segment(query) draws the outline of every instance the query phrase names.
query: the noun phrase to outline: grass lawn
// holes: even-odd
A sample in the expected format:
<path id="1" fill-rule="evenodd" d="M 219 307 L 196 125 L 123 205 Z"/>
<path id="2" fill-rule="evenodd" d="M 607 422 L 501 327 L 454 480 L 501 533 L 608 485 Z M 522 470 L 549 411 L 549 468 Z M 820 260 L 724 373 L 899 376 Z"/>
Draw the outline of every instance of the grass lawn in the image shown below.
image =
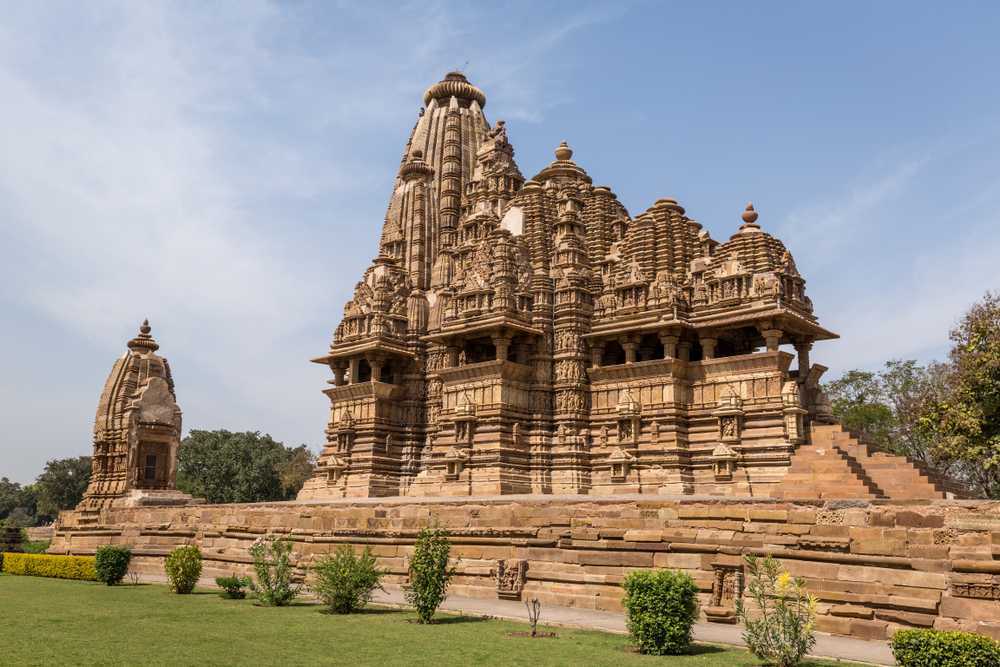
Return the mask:
<path id="1" fill-rule="evenodd" d="M 207 591 L 177 596 L 161 585 L 107 586 L 95 583 L 0 575 L 0 607 L 3 611 L 0 663 L 11 665 L 33 664 L 56 665 L 72 664 L 297 665 L 325 664 L 362 665 L 531 665 L 646 665 L 735 667 L 760 664 L 745 651 L 700 645 L 689 655 L 676 657 L 642 656 L 630 651 L 627 637 L 604 633 L 554 628 L 558 638 L 533 639 L 507 636 L 511 632 L 525 631 L 526 624 L 441 614 L 436 625 L 422 626 L 412 622 L 416 615 L 405 611 L 376 608 L 351 616 L 328 615 L 317 605 L 304 603 L 284 608 L 256 607 L 251 600 L 231 601 Z"/>

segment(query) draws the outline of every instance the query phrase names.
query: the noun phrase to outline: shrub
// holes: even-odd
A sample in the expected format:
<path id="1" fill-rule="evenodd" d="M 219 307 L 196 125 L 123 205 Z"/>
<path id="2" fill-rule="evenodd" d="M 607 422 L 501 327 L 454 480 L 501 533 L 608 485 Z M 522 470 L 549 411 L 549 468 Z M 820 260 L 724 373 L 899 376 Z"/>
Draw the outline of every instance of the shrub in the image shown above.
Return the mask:
<path id="1" fill-rule="evenodd" d="M 98 580 L 110 585 L 119 584 L 124 578 L 127 572 L 131 557 L 131 552 L 129 548 L 115 545 L 106 545 L 98 548 L 96 552 L 95 567 Z"/>
<path id="2" fill-rule="evenodd" d="M 1000 664 L 1000 643 L 985 636 L 965 632 L 916 629 L 897 631 L 890 642 L 895 659 L 900 667 L 991 667 Z"/>
<path id="3" fill-rule="evenodd" d="M 94 557 L 41 554 L 3 553 L 2 571 L 8 574 L 49 577 L 55 578 L 97 581 Z"/>
<path id="4" fill-rule="evenodd" d="M 627 613 L 627 627 L 641 653 L 655 655 L 682 654 L 690 645 L 692 638 L 692 628 L 698 613 L 697 586 L 688 574 L 670 570 L 651 571 L 636 571 L 629 574 L 623 582 L 625 593 L 623 604 Z"/>
<path id="5" fill-rule="evenodd" d="M 374 591 L 382 588 L 380 581 L 384 573 L 376 567 L 376 560 L 369 547 L 365 547 L 359 557 L 350 545 L 340 545 L 332 556 L 328 556 L 319 561 L 313 568 L 316 580 L 312 588 L 333 613 L 348 614 L 364 607 L 371 599 Z"/>
<path id="6" fill-rule="evenodd" d="M 290 557 L 292 546 L 289 541 L 270 536 L 256 540 L 250 549 L 257 581 L 250 584 L 259 602 L 267 606 L 286 606 L 298 595 L 301 587 L 292 584 L 292 567 Z"/>
<path id="7" fill-rule="evenodd" d="M 178 547 L 170 553 L 165 562 L 165 570 L 172 590 L 179 594 L 188 594 L 192 592 L 201 575 L 202 567 L 202 556 L 198 547 L 191 545 Z"/>
<path id="8" fill-rule="evenodd" d="M 50 540 L 41 540 L 37 541 L 28 541 L 22 542 L 21 547 L 22 552 L 36 554 L 44 554 L 50 546 L 51 542 Z"/>
<path id="9" fill-rule="evenodd" d="M 760 559 L 754 556 L 745 556 L 749 579 L 745 596 L 752 600 L 756 608 L 755 612 L 749 612 L 742 599 L 738 602 L 737 615 L 746 626 L 742 637 L 752 652 L 761 659 L 778 667 L 791 667 L 798 664 L 816 642 L 813 633 L 816 614 L 816 599 L 807 593 L 802 579 L 792 577 L 782 570 L 778 562 L 770 556 Z"/>
<path id="10" fill-rule="evenodd" d="M 238 577 L 234 575 L 227 577 L 220 577 L 215 579 L 215 583 L 223 590 L 222 596 L 228 599 L 244 599 L 246 594 L 243 589 L 249 587 L 252 581 L 247 577 Z"/>
<path id="11" fill-rule="evenodd" d="M 407 602 L 416 608 L 419 623 L 430 623 L 436 610 L 446 597 L 447 589 L 454 571 L 448 568 L 448 560 L 450 552 L 450 543 L 447 536 L 447 532 L 439 528 L 428 527 L 421 530 L 416 542 L 409 568 L 409 584 L 404 588 Z"/>

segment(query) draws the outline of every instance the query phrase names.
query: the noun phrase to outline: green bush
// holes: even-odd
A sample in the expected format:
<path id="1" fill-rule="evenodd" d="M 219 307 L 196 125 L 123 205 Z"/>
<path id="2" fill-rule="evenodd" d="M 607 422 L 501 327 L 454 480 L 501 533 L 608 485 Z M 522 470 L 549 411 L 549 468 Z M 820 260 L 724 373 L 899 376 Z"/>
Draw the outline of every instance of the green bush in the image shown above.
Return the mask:
<path id="1" fill-rule="evenodd" d="M 51 542 L 50 540 L 41 540 L 37 541 L 28 541 L 22 542 L 21 547 L 22 552 L 36 554 L 44 554 L 50 546 Z"/>
<path id="2" fill-rule="evenodd" d="M 250 549 L 257 581 L 251 581 L 251 587 L 260 603 L 267 606 L 286 606 L 297 596 L 302 587 L 292 585 L 291 542 L 271 536 L 257 539 Z"/>
<path id="3" fill-rule="evenodd" d="M 670 570 L 636 571 L 629 574 L 623 582 L 625 593 L 623 605 L 627 613 L 627 627 L 641 653 L 655 655 L 673 655 L 685 652 L 692 641 L 692 627 L 698 614 L 697 585 L 688 574 Z"/>
<path id="4" fill-rule="evenodd" d="M 745 557 L 748 576 L 748 582 L 744 599 L 737 602 L 737 614 L 745 626 L 743 638 L 753 654 L 775 667 L 791 667 L 798 665 L 815 643 L 814 629 L 815 625 L 817 600 L 806 591 L 803 579 L 794 577 L 782 570 L 779 563 L 771 555 L 763 559 L 750 555 Z M 746 598 L 753 602 L 755 609 L 749 610 L 745 603 Z"/>
<path id="5" fill-rule="evenodd" d="M 895 659 L 900 667 L 994 667 L 1000 664 L 1000 643 L 986 636 L 971 633 L 955 631 L 940 631 L 925 629 L 897 630 L 890 643 Z"/>
<path id="6" fill-rule="evenodd" d="M 131 557 L 131 552 L 129 548 L 115 545 L 105 545 L 97 548 L 95 559 L 95 568 L 98 580 L 110 585 L 119 584 L 124 578 L 127 572 Z"/>
<path id="7" fill-rule="evenodd" d="M 220 577 L 215 579 L 216 585 L 223 589 L 222 596 L 229 599 L 244 599 L 246 594 L 243 589 L 249 587 L 252 581 L 247 577 L 239 577 L 234 575 L 227 577 Z"/>
<path id="8" fill-rule="evenodd" d="M 40 554 L 4 553 L 2 560 L 2 571 L 8 574 L 82 580 L 97 581 L 94 557 Z"/>
<path id="9" fill-rule="evenodd" d="M 332 556 L 328 556 L 319 561 L 313 568 L 316 580 L 312 588 L 333 613 L 348 614 L 364 607 L 370 601 L 374 591 L 382 588 L 380 581 L 384 573 L 376 567 L 376 560 L 367 546 L 359 557 L 350 545 L 340 545 Z"/>
<path id="10" fill-rule="evenodd" d="M 165 562 L 165 569 L 170 585 L 171 590 L 179 594 L 188 594 L 192 592 L 201 575 L 202 567 L 202 556 L 198 547 L 190 545 L 177 547 L 170 553 Z"/>
<path id="11" fill-rule="evenodd" d="M 419 623 L 430 623 L 436 610 L 445 599 L 450 581 L 454 571 L 448 567 L 450 548 L 447 532 L 439 528 L 428 527 L 421 530 L 416 542 L 409 568 L 409 583 L 404 590 L 406 599 L 417 611 Z"/>

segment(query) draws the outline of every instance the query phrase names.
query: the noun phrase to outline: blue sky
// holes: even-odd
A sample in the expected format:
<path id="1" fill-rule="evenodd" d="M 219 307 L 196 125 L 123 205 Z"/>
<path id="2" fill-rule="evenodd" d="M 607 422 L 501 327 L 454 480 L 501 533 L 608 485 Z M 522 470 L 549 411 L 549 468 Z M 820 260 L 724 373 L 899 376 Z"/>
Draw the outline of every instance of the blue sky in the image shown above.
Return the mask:
<path id="1" fill-rule="evenodd" d="M 93 414 L 106 373 L 145 316 L 173 368 L 186 428 L 260 429 L 289 444 L 321 445 L 326 416 L 325 369 L 307 361 L 325 350 L 354 284 L 374 254 L 398 159 L 426 87 L 457 66 L 487 93 L 487 116 L 506 120 L 522 171 L 530 176 L 552 159 L 552 149 L 565 138 L 596 183 L 610 185 L 634 215 L 662 196 L 673 196 L 718 239 L 729 238 L 748 199 L 755 201 L 763 227 L 786 241 L 804 274 L 821 322 L 844 338 L 817 346 L 812 356 L 835 374 L 854 367 L 875 368 L 888 358 L 940 359 L 947 351 L 947 331 L 970 303 L 1000 283 L 1000 6 L 992 3 L 437 3 L 242 2 L 7 3 L 0 30 L 0 303 L 0 418 L 0 475 L 30 482 L 49 458 L 90 453 Z"/>

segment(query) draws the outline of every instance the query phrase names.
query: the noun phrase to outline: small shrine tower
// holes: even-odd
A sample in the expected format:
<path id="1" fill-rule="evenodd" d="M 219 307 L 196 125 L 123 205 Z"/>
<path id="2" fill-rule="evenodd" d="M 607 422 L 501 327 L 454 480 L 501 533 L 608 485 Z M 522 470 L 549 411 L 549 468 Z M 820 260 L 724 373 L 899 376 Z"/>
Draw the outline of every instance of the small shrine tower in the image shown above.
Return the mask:
<path id="1" fill-rule="evenodd" d="M 167 360 L 155 353 L 160 347 L 150 333 L 151 329 L 147 319 L 140 327 L 138 335 L 127 343 L 127 350 L 115 363 L 102 391 L 95 420 L 91 479 L 79 509 L 93 511 L 110 505 L 181 504 L 192 502 L 192 497 L 176 490 L 175 483 L 178 451 L 180 443 L 182 413 L 176 401 L 173 379 Z"/>

